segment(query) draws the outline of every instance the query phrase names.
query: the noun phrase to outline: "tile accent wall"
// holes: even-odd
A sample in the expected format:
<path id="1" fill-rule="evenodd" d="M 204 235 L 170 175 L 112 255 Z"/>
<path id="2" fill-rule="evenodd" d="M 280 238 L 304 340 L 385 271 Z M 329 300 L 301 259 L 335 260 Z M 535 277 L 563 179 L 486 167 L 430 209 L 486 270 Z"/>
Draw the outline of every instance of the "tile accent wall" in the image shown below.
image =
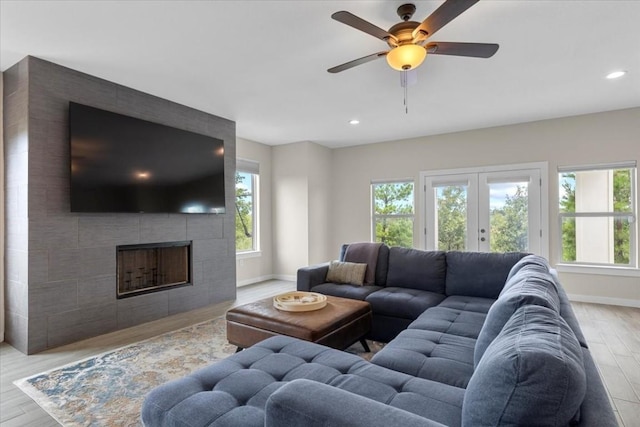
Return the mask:
<path id="1" fill-rule="evenodd" d="M 4 124 L 6 179 L 6 329 L 5 340 L 21 351 L 28 354 L 234 298 L 236 293 L 234 205 L 235 147 L 235 122 L 196 110 L 33 57 L 28 57 L 4 72 Z M 68 101 L 75 102 L 223 139 L 225 150 L 225 182 L 227 215 L 150 214 L 82 214 L 70 212 L 69 184 Z M 116 245 L 150 243 L 193 239 L 193 273 L 194 285 L 125 299 L 116 299 Z"/>

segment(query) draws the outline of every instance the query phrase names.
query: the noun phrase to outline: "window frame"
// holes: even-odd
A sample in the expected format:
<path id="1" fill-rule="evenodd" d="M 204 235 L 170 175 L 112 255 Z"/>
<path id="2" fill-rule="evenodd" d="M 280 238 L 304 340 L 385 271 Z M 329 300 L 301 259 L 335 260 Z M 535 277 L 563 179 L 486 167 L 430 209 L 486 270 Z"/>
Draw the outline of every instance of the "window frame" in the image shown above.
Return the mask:
<path id="1" fill-rule="evenodd" d="M 640 272 L 638 256 L 638 245 L 639 233 L 638 224 L 637 176 L 637 163 L 633 161 L 623 162 L 586 165 L 580 165 L 558 166 L 557 171 L 557 182 L 558 194 L 556 205 L 558 212 L 557 225 L 558 229 L 556 250 L 557 254 L 556 264 L 559 271 L 579 273 L 599 271 L 603 274 L 609 274 L 625 276 L 640 276 Z M 629 264 L 601 263 L 582 261 L 569 261 L 563 260 L 563 246 L 562 225 L 565 218 L 610 218 L 614 220 L 618 218 L 630 218 Z M 560 212 L 561 197 L 560 184 L 561 174 L 591 171 L 612 171 L 619 169 L 631 169 L 630 184 L 631 212 L 604 212 L 600 211 L 588 212 L 577 211 L 573 212 Z"/>
<path id="2" fill-rule="evenodd" d="M 371 242 L 376 242 L 376 224 L 378 219 L 385 219 L 383 218 L 393 219 L 410 218 L 412 221 L 412 247 L 415 247 L 416 229 L 416 184 L 414 179 L 408 178 L 399 178 L 397 179 L 372 180 L 370 184 L 371 216 L 371 234 L 370 238 Z M 375 186 L 380 185 L 384 185 L 386 184 L 411 184 L 413 187 L 412 214 L 376 214 Z"/>
<path id="3" fill-rule="evenodd" d="M 428 190 L 434 182 L 441 184 L 450 182 L 457 183 L 468 181 L 468 186 L 479 188 L 480 176 L 506 173 L 517 175 L 532 172 L 539 174 L 539 199 L 535 202 L 540 206 L 536 210 L 540 216 L 534 225 L 539 226 L 539 250 L 532 252 L 549 259 L 550 241 L 549 226 L 550 222 L 549 211 L 549 171 L 548 162 L 534 162 L 460 168 L 420 171 L 420 183 L 422 190 L 418 192 L 419 204 L 424 210 L 420 216 L 419 231 L 420 247 L 426 250 L 435 250 L 435 242 L 433 238 L 437 239 L 433 225 L 435 220 L 435 199 L 429 196 Z M 473 209 L 479 211 L 481 202 L 479 197 L 480 191 L 472 191 L 467 204 L 473 208 L 467 212 L 472 214 L 468 221 L 468 229 L 473 233 L 479 232 L 477 219 L 480 215 L 475 213 Z M 473 239 L 477 240 L 478 236 L 474 234 Z"/>
<path id="4" fill-rule="evenodd" d="M 260 248 L 259 229 L 259 209 L 260 189 L 259 185 L 260 181 L 259 170 L 259 163 L 254 161 L 242 159 L 237 159 L 235 176 L 240 173 L 250 175 L 252 190 L 251 198 L 252 208 L 251 212 L 252 222 L 252 249 L 240 250 L 239 251 L 236 243 L 236 256 L 240 258 L 248 258 L 260 256 L 261 252 Z M 238 213 L 236 207 L 234 214 L 234 219 Z M 237 200 L 234 200 L 234 206 L 235 204 Z"/>

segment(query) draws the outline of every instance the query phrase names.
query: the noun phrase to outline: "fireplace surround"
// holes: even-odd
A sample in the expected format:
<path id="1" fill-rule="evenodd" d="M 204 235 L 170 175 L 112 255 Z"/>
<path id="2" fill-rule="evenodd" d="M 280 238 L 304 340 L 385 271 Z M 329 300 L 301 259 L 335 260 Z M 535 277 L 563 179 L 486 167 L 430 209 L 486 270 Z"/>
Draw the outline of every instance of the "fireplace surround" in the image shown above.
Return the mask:
<path id="1" fill-rule="evenodd" d="M 68 107 L 71 101 L 217 138 L 224 141 L 225 204 L 233 207 L 235 176 L 235 122 L 228 120 L 33 57 L 27 57 L 4 72 L 4 126 L 6 193 L 6 318 L 5 341 L 24 353 L 30 354 L 235 298 L 236 288 L 234 214 L 75 213 L 70 211 Z M 117 246 L 182 241 L 192 241 L 189 285 L 183 284 L 159 292 L 139 293 L 134 297 L 117 298 Z"/>

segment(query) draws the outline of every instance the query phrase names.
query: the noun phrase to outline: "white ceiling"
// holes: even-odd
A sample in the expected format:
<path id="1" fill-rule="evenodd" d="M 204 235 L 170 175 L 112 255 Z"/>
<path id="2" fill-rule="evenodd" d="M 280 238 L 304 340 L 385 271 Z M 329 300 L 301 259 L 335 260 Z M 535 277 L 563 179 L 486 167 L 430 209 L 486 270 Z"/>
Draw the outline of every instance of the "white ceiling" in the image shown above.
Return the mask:
<path id="1" fill-rule="evenodd" d="M 395 10 L 401 1 L 0 1 L 1 70 L 8 68 L 29 54 L 238 122 L 237 136 L 272 145 L 311 140 L 332 148 L 640 106 L 640 1 L 597 0 L 482 0 L 435 34 L 431 41 L 497 42 L 501 47 L 493 58 L 483 59 L 430 55 L 417 71 L 418 83 L 408 88 L 409 114 L 405 114 L 399 75 L 382 59 L 336 74 L 327 74 L 327 68 L 385 49 L 384 42 L 329 18 L 334 11 L 347 10 L 385 29 L 399 21 Z M 421 21 L 443 1 L 416 1 L 414 20 Z M 609 72 L 620 69 L 629 70 L 625 77 L 610 82 L 603 77 Z M 347 124 L 352 117 L 362 121 L 357 127 Z"/>

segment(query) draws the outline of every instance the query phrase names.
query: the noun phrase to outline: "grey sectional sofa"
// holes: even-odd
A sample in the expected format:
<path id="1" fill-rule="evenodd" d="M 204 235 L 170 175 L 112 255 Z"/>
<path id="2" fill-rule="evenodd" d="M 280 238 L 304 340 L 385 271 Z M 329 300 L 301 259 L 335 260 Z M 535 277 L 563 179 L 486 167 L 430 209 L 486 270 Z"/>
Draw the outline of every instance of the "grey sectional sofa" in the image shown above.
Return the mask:
<path id="1" fill-rule="evenodd" d="M 370 301 L 374 312 L 373 336 L 392 338 L 370 363 L 355 355 L 287 337 L 273 337 L 188 376 L 156 388 L 146 397 L 141 416 L 146 426 L 188 425 L 193 426 L 448 426 L 547 425 L 613 426 L 617 424 L 607 395 L 565 293 L 545 259 L 533 255 L 419 251 L 384 247 L 380 252 L 387 261 L 378 259 L 375 285 L 360 289 L 351 285 L 324 283 L 325 265 L 300 269 L 298 288 Z"/>

